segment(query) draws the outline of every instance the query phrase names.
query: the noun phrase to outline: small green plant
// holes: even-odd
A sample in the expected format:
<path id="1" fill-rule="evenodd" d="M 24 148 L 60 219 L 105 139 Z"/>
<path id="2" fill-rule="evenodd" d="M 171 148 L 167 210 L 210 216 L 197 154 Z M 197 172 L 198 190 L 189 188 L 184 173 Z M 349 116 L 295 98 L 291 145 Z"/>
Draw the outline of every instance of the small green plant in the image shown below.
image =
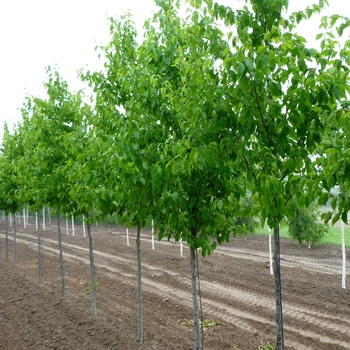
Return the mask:
<path id="1" fill-rule="evenodd" d="M 86 281 L 79 283 L 87 287 L 88 292 L 91 293 L 91 281 L 90 283 Z M 99 285 L 97 281 L 97 279 L 95 279 L 95 289 L 97 289 Z"/>
<path id="2" fill-rule="evenodd" d="M 204 330 L 202 331 L 205 331 L 210 327 L 221 325 L 224 325 L 224 322 L 220 321 L 216 321 L 212 319 L 210 320 L 208 320 L 200 321 L 200 328 Z M 189 327 L 194 325 L 194 321 L 192 320 L 187 321 L 181 322 L 181 325 Z"/>
<path id="3" fill-rule="evenodd" d="M 97 280 L 96 278 L 94 282 L 95 284 L 95 289 L 97 289 L 99 285 L 97 281 Z M 88 290 L 91 294 L 91 282 L 88 287 Z"/>
<path id="4" fill-rule="evenodd" d="M 261 345 L 257 348 L 260 350 L 275 350 L 275 348 L 268 342 L 265 344 L 261 343 Z"/>

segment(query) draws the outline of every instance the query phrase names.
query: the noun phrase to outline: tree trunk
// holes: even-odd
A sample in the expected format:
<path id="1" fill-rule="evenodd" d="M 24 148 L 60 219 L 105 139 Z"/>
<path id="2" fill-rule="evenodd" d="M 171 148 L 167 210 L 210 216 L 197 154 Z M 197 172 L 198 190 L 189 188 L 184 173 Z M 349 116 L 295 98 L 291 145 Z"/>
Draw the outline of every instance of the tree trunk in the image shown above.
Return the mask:
<path id="1" fill-rule="evenodd" d="M 41 233 L 40 218 L 41 217 L 37 216 L 38 238 L 38 283 L 41 284 L 42 282 L 42 262 L 41 245 Z"/>
<path id="2" fill-rule="evenodd" d="M 89 240 L 89 246 L 90 264 L 91 284 L 91 289 L 92 307 L 92 311 L 95 316 L 97 314 L 96 301 L 96 287 L 95 280 L 94 261 L 93 250 L 92 241 L 91 226 L 89 220 L 88 220 L 87 221 L 87 228 Z M 89 218 L 88 212 L 86 215 L 87 220 L 88 218 Z"/>
<path id="3" fill-rule="evenodd" d="M 277 344 L 277 350 L 283 350 L 284 348 L 283 322 L 282 307 L 282 297 L 281 286 L 280 263 L 280 240 L 279 227 L 279 223 L 276 223 L 276 226 L 274 230 L 274 265 L 275 287 L 276 313 L 276 322 Z"/>
<path id="4" fill-rule="evenodd" d="M 63 297 L 65 293 L 65 273 L 63 260 L 62 241 L 60 226 L 60 215 L 59 213 L 57 214 L 58 220 L 58 241 L 59 247 L 60 261 L 61 275 L 62 279 L 61 290 L 61 296 Z"/>
<path id="5" fill-rule="evenodd" d="M 83 233 L 84 239 L 86 237 L 85 222 L 85 217 L 83 213 L 82 217 L 83 223 Z"/>
<path id="6" fill-rule="evenodd" d="M 6 224 L 6 228 L 5 243 L 5 249 L 6 257 L 6 261 L 8 261 L 8 216 L 7 214 L 5 220 Z"/>
<path id="7" fill-rule="evenodd" d="M 45 231 L 46 230 L 46 226 L 44 225 L 46 225 L 45 220 L 45 205 L 43 208 L 43 219 L 42 230 Z"/>
<path id="8" fill-rule="evenodd" d="M 16 237 L 16 226 L 15 213 L 14 215 L 14 219 L 13 223 L 14 231 L 14 240 L 13 257 L 14 260 L 13 261 L 14 267 L 18 266 L 17 265 L 16 254 L 17 254 Z"/>
<path id="9" fill-rule="evenodd" d="M 270 227 L 268 228 L 269 234 L 269 262 L 270 270 L 270 274 L 273 275 L 273 267 L 272 250 L 271 238 L 272 238 L 271 228 Z"/>
<path id="10" fill-rule="evenodd" d="M 154 233 L 154 222 L 152 218 L 152 250 L 155 250 Z"/>
<path id="11" fill-rule="evenodd" d="M 75 236 L 75 229 L 74 218 L 73 213 L 71 219 L 72 217 L 72 236 Z"/>
<path id="12" fill-rule="evenodd" d="M 143 342 L 143 316 L 142 295 L 142 273 L 141 258 L 140 237 L 140 225 L 138 225 L 137 230 L 137 236 L 136 241 L 137 251 L 138 273 L 138 286 L 137 291 L 138 313 L 138 325 L 137 338 L 138 342 Z"/>
<path id="13" fill-rule="evenodd" d="M 23 226 L 25 230 L 26 228 L 26 209 L 23 209 Z"/>
<path id="14" fill-rule="evenodd" d="M 192 246 L 190 249 L 191 277 L 192 283 L 192 290 L 193 312 L 194 332 L 195 346 L 195 350 L 199 350 L 200 348 L 200 328 L 198 312 L 197 286 L 197 275 L 196 252 L 195 250 Z"/>
<path id="15" fill-rule="evenodd" d="M 345 222 L 341 221 L 341 233 L 342 251 L 342 288 L 345 289 L 346 287 L 346 255 L 344 231 L 344 223 Z"/>

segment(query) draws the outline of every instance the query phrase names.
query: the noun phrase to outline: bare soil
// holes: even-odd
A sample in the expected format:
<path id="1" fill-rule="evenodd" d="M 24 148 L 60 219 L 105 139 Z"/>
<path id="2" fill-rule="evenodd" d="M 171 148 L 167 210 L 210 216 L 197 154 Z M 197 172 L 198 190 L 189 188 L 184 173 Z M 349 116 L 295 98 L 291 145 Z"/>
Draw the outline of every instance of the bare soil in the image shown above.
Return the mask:
<path id="1" fill-rule="evenodd" d="M 62 226 L 63 249 L 66 278 L 65 297 L 61 297 L 61 275 L 59 261 L 57 235 L 57 223 L 46 224 L 46 229 L 43 233 L 43 284 L 38 284 L 37 237 L 33 220 L 25 230 L 22 223 L 18 224 L 17 243 L 17 268 L 13 267 L 13 228 L 10 228 L 7 262 L 5 252 L 5 224 L 1 219 L 0 228 L 0 333 L 0 349 L 143 349 L 194 349 L 192 326 L 183 325 L 192 318 L 192 308 L 189 251 L 186 244 L 181 257 L 179 243 L 165 241 L 155 242 L 155 251 L 151 245 L 151 233 L 147 230 L 142 231 L 142 266 L 144 318 L 144 344 L 136 342 L 137 316 L 136 287 L 137 289 L 135 231 L 130 230 L 130 247 L 126 243 L 126 229 L 118 227 L 93 226 L 93 241 L 97 283 L 97 315 L 93 316 L 91 311 L 90 278 L 88 238 L 83 236 L 82 225 L 76 227 L 74 236 L 66 234 L 64 222 Z M 275 344 L 275 317 L 274 278 L 270 274 L 268 262 L 268 237 L 251 235 L 246 238 L 231 239 L 231 243 L 218 248 L 211 256 L 199 260 L 203 313 L 203 319 L 219 322 L 217 326 L 209 326 L 204 333 L 204 348 L 217 350 L 226 349 L 257 349 L 261 342 Z M 281 239 L 281 260 L 285 348 L 298 350 L 311 349 L 350 349 L 350 290 L 341 288 L 341 251 L 339 247 L 324 245 L 309 250 L 286 239 Z"/>

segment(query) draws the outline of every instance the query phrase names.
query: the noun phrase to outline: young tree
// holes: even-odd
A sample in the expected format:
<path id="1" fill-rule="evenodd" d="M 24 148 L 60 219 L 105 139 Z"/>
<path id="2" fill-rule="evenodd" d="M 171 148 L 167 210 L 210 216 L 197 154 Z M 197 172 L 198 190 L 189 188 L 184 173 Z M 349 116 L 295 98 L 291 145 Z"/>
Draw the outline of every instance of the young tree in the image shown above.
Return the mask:
<path id="1" fill-rule="evenodd" d="M 155 75 L 148 78 L 151 84 L 158 87 L 160 99 L 164 93 L 171 97 L 171 104 L 178 107 L 177 111 L 183 127 L 192 130 L 198 130 L 197 125 L 210 125 L 212 129 L 221 127 L 219 142 L 221 154 L 230 156 L 233 166 L 246 169 L 248 184 L 255 209 L 274 231 L 274 257 L 277 345 L 278 350 L 284 348 L 280 266 L 279 224 L 285 218 L 290 218 L 295 214 L 296 206 L 291 199 L 296 196 L 298 206 L 307 207 L 318 193 L 317 182 L 311 181 L 316 171 L 311 158 L 321 140 L 326 127 L 324 123 L 326 116 L 336 107 L 337 101 L 346 96 L 348 71 L 348 64 L 337 58 L 333 40 L 325 34 L 320 50 L 307 47 L 305 39 L 296 33 L 297 24 L 302 20 L 306 20 L 324 7 L 325 1 L 287 17 L 284 13 L 288 4 L 287 0 L 250 1 L 250 6 L 236 11 L 213 2 L 196 0 L 191 2 L 193 8 L 189 16 L 193 24 L 190 31 L 179 31 L 179 39 L 175 38 L 167 43 L 166 49 L 162 49 L 162 39 L 169 32 L 173 33 L 178 29 L 176 16 L 164 16 L 160 25 L 163 30 L 154 52 L 162 52 L 156 57 L 148 56 L 150 62 L 155 62 L 157 66 L 164 67 L 172 52 L 176 52 L 176 58 L 172 67 L 183 83 L 180 91 L 175 89 L 173 75 L 164 75 L 171 78 L 165 85 L 159 84 L 161 74 L 155 69 Z M 189 106 L 193 107 L 189 125 L 181 118 Z M 218 18 L 222 19 L 228 28 L 228 35 L 220 30 Z M 159 1 L 164 9 L 173 5 L 170 1 Z M 181 158 L 185 157 L 179 146 L 176 154 Z M 189 138 L 189 145 L 196 138 Z"/>
<path id="2" fill-rule="evenodd" d="M 185 91 L 204 93 L 208 87 L 208 80 L 199 75 L 189 88 L 182 79 L 181 72 L 176 66 L 187 45 L 185 38 L 193 36 L 193 28 L 181 19 L 176 9 L 168 2 L 159 2 L 160 12 L 154 17 L 155 25 L 147 21 L 145 38 L 142 44 L 136 44 L 136 32 L 128 15 L 119 21 L 111 20 L 112 41 L 105 49 L 106 60 L 104 72 L 85 75 L 90 80 L 97 94 L 96 105 L 99 111 L 99 118 L 95 124 L 97 137 L 101 133 L 99 145 L 107 159 L 114 178 L 108 182 L 110 199 L 114 201 L 121 218 L 138 228 L 138 238 L 140 229 L 153 218 L 160 231 L 160 238 L 174 236 L 176 240 L 182 239 L 187 241 L 191 248 L 191 265 L 196 349 L 200 348 L 196 276 L 197 272 L 196 259 L 197 248 L 201 247 L 203 255 L 210 254 L 218 243 L 228 240 L 235 227 L 234 213 L 239 217 L 240 212 L 234 212 L 235 199 L 245 195 L 244 182 L 239 178 L 240 171 L 220 149 L 220 137 L 223 125 L 217 125 L 208 117 L 212 111 L 210 105 L 198 98 L 193 105 L 187 102 Z M 207 61 L 209 74 L 215 71 L 214 60 L 206 55 L 204 50 L 198 52 L 193 48 L 186 58 L 193 63 L 203 54 L 203 63 Z M 142 342 L 142 307 L 139 302 L 139 327 L 138 340 Z M 140 303 L 141 271 L 140 255 L 138 253 L 139 269 L 139 282 L 138 295 Z"/>
<path id="3" fill-rule="evenodd" d="M 314 203 L 307 208 L 303 209 L 297 208 L 294 217 L 290 218 L 288 222 L 289 232 L 289 236 L 294 240 L 299 242 L 299 244 L 306 242 L 308 247 L 311 248 L 311 245 L 316 245 L 321 242 L 326 235 L 329 231 L 328 226 L 323 223 L 319 221 L 319 215 L 318 206 Z"/>
<path id="4" fill-rule="evenodd" d="M 58 71 L 47 67 L 48 80 L 44 85 L 48 98 L 28 97 L 22 109 L 23 125 L 23 131 L 25 142 L 25 158 L 23 168 L 23 177 L 27 179 L 25 183 L 26 189 L 27 201 L 35 211 L 39 211 L 46 205 L 55 208 L 60 218 L 60 212 L 73 212 L 76 207 L 74 202 L 69 195 L 68 179 L 65 172 L 65 166 L 69 160 L 69 153 L 64 146 L 64 137 L 72 132 L 77 123 L 80 125 L 78 118 L 82 102 L 81 95 L 70 93 L 67 83 L 61 77 Z M 63 260 L 61 230 L 58 224 L 58 241 L 60 253 L 60 264 L 62 279 L 62 295 L 64 295 L 65 274 Z M 40 244 L 40 235 L 38 239 Z"/>
<path id="5" fill-rule="evenodd" d="M 4 133 L 2 145 L 0 151 L 0 193 L 2 197 L 1 202 L 2 209 L 6 212 L 6 216 L 9 214 L 14 214 L 13 229 L 14 236 L 13 241 L 13 264 L 15 268 L 17 264 L 16 224 L 15 213 L 22 207 L 21 194 L 21 183 L 19 173 L 19 162 L 23 154 L 23 146 L 21 136 L 16 129 L 11 136 L 6 123 L 4 125 Z M 7 254 L 7 233 L 6 236 L 6 258 Z"/>

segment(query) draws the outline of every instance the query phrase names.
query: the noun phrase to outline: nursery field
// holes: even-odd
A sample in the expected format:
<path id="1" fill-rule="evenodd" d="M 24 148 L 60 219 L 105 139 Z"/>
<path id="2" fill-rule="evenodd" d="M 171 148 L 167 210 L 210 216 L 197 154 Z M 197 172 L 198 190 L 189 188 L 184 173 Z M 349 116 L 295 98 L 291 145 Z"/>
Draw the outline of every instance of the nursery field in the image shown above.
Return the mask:
<path id="1" fill-rule="evenodd" d="M 193 330 L 189 325 L 192 313 L 189 249 L 185 244 L 182 257 L 179 243 L 164 241 L 155 243 L 155 250 L 151 250 L 151 231 L 143 230 L 141 243 L 143 276 L 144 344 L 136 343 L 137 313 L 136 293 L 137 275 L 135 231 L 130 230 L 130 246 L 127 246 L 125 228 L 92 226 L 97 285 L 97 316 L 92 316 L 91 307 L 88 238 L 84 238 L 81 225 L 76 227 L 75 236 L 67 235 L 62 221 L 63 254 L 66 273 L 66 295 L 62 299 L 56 223 L 46 224 L 46 229 L 43 233 L 43 284 L 38 285 L 37 238 L 33 222 L 25 229 L 18 223 L 17 244 L 17 268 L 12 267 L 13 253 L 12 228 L 10 228 L 9 259 L 5 260 L 5 228 L 3 220 L 0 224 L 0 326 L 1 332 L 0 349 L 168 349 L 193 349 Z M 261 342 L 275 344 L 275 315 L 274 280 L 269 271 L 268 260 L 268 238 L 261 235 L 251 235 L 246 238 L 232 239 L 230 243 L 218 248 L 212 255 L 199 261 L 203 312 L 203 319 L 217 322 L 209 322 L 204 334 L 204 348 L 208 350 L 237 349 L 247 350 L 257 349 Z M 350 349 L 350 289 L 341 289 L 341 250 L 338 246 L 322 245 L 313 249 L 302 247 L 286 239 L 281 239 L 281 263 L 284 321 L 285 348 L 298 350 L 311 349 L 323 350 L 340 349 Z M 350 250 L 346 251 L 350 260 Z"/>

